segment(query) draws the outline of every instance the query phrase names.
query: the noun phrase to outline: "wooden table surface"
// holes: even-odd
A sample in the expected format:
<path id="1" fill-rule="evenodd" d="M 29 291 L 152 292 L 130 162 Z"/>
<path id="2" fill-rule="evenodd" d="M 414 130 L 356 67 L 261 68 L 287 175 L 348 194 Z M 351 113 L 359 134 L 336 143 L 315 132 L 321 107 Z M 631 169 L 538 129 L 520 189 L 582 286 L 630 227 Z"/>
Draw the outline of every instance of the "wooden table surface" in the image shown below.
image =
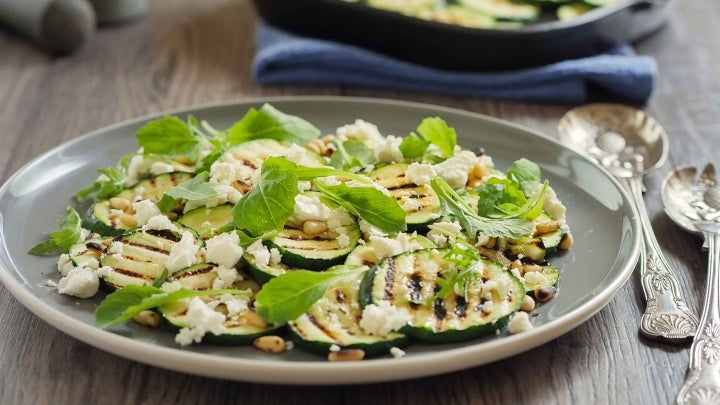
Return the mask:
<path id="1" fill-rule="evenodd" d="M 401 382 L 323 387 L 266 385 L 200 377 L 140 364 L 108 353 L 67 336 L 26 310 L 4 286 L 0 286 L 0 404 L 181 403 L 351 403 L 363 404 L 406 403 L 496 404 L 500 403 L 671 404 L 684 378 L 690 346 L 654 343 L 638 336 L 638 321 L 644 305 L 636 272 L 609 305 L 581 326 L 547 344 L 508 359 L 458 372 Z M 256 14 L 248 0 L 152 1 L 147 18 L 134 24 L 102 28 L 76 55 L 55 59 L 8 32 L 0 31 L 0 183 L 41 153 L 85 133 L 122 120 L 184 106 L 262 96 L 291 95 L 343 95 L 403 99 L 459 108 L 506 119 L 554 136 L 556 123 L 570 106 L 488 100 L 345 86 L 258 86 L 249 75 Z M 655 57 L 660 69 L 658 88 L 646 109 L 666 127 L 671 141 L 670 159 L 660 170 L 646 177 L 646 201 L 656 233 L 671 265 L 676 268 L 689 306 L 697 312 L 705 289 L 706 254 L 700 251 L 699 239 L 686 235 L 662 213 L 659 190 L 662 179 L 673 166 L 718 161 L 720 137 L 720 23 L 720 2 L 679 1 L 667 27 L 637 45 L 637 52 Z"/>

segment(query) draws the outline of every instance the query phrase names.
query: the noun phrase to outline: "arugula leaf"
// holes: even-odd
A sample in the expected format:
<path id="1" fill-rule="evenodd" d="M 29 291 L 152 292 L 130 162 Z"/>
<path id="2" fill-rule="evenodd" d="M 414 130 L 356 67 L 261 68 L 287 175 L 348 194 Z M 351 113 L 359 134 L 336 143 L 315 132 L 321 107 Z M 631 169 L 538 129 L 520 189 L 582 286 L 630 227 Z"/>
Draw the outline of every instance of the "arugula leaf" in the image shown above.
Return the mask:
<path id="1" fill-rule="evenodd" d="M 429 117 L 424 119 L 417 128 L 418 133 L 426 140 L 439 147 L 445 157 L 449 157 L 453 156 L 455 152 L 454 150 L 457 143 L 457 136 L 454 128 L 448 126 L 445 121 L 438 117 Z"/>
<path id="2" fill-rule="evenodd" d="M 321 131 L 302 118 L 284 113 L 278 110 L 270 104 L 265 104 L 258 110 L 251 108 L 242 119 L 234 124 L 229 130 L 228 141 L 230 145 L 238 144 L 246 141 L 263 138 L 268 138 L 290 143 L 304 144 L 316 138 L 320 135 Z"/>
<path id="3" fill-rule="evenodd" d="M 129 285 L 108 295 L 95 311 L 95 326 L 103 329 L 132 318 L 143 311 L 158 307 L 165 304 L 187 298 L 211 295 L 230 294 L 248 296 L 252 294 L 244 290 L 192 290 L 182 289 L 172 292 L 167 292 L 153 285 Z"/>
<path id="4" fill-rule="evenodd" d="M 430 145 L 430 141 L 425 140 L 421 138 L 415 133 L 411 133 L 410 135 L 404 138 L 399 146 L 399 149 L 404 157 L 410 159 L 420 160 L 425 154 L 429 145 Z"/>
<path id="5" fill-rule="evenodd" d="M 318 272 L 306 270 L 298 270 L 277 276 L 266 283 L 256 297 L 256 310 L 268 323 L 282 324 L 296 319 L 304 313 L 319 299 L 323 296 L 329 286 L 337 279 L 361 271 L 367 271 L 367 266 L 344 266 L 340 268 L 323 272 Z"/>
<path id="6" fill-rule="evenodd" d="M 281 231 L 285 222 L 294 212 L 295 197 L 298 193 L 298 177 L 295 172 L 296 165 L 283 157 L 270 157 L 263 163 L 259 182 L 245 195 L 237 202 L 232 211 L 234 221 L 238 229 L 246 230 L 251 236 L 259 236 L 271 231 Z"/>
<path id="7" fill-rule="evenodd" d="M 345 170 L 350 170 L 354 168 L 361 168 L 369 165 L 375 163 L 376 156 L 374 151 L 368 147 L 364 142 L 352 139 L 336 143 L 337 148 L 330 158 L 330 165 L 338 169 Z"/>
<path id="8" fill-rule="evenodd" d="M 337 185 L 331 186 L 316 182 L 314 186 L 317 190 L 355 215 L 361 218 L 385 232 L 392 234 L 406 230 L 405 216 L 405 212 L 393 197 L 388 196 L 384 194 L 379 190 L 373 187 L 350 187 L 343 183 Z"/>
<path id="9" fill-rule="evenodd" d="M 130 153 L 122 158 L 115 167 L 102 168 L 97 170 L 101 175 L 93 182 L 91 186 L 81 189 L 76 192 L 76 196 L 80 199 L 84 199 L 94 194 L 98 199 L 103 199 L 108 198 L 117 194 L 124 190 L 125 184 L 126 169 L 130 160 L 134 153 Z"/>
<path id="10" fill-rule="evenodd" d="M 537 164 L 525 158 L 521 158 L 513 163 L 506 173 L 507 177 L 517 183 L 527 197 L 529 197 L 534 194 L 541 180 L 541 170 Z"/>
<path id="11" fill-rule="evenodd" d="M 194 134 L 186 123 L 174 116 L 166 116 L 159 119 L 151 121 L 140 128 L 136 134 L 138 145 L 143 148 L 143 153 L 147 154 L 165 156 L 185 156 L 192 161 L 196 160 L 200 151 L 201 144 L 200 141 L 201 138 Z"/>
<path id="12" fill-rule="evenodd" d="M 372 185 L 373 181 L 368 177 L 358 174 L 350 172 L 329 167 L 317 167 L 295 166 L 295 172 L 299 181 L 308 181 L 313 180 L 319 177 L 327 177 L 331 176 L 344 177 L 358 182 L 364 184 Z"/>
<path id="13" fill-rule="evenodd" d="M 28 251 L 28 254 L 35 255 L 44 255 L 53 253 L 59 250 L 66 252 L 75 244 L 83 240 L 82 236 L 81 219 L 76 210 L 72 207 L 68 207 L 65 215 L 59 224 L 59 230 L 50 233 L 50 238 L 36 245 Z"/>
<path id="14" fill-rule="evenodd" d="M 534 230 L 534 224 L 530 220 L 523 218 L 494 218 L 482 217 L 475 212 L 447 183 L 444 179 L 437 177 L 430 181 L 431 186 L 439 198 L 441 212 L 446 215 L 453 215 L 458 221 L 467 234 L 475 241 L 478 233 L 481 232 L 490 237 L 503 237 L 516 238 L 528 234 Z"/>
<path id="15" fill-rule="evenodd" d="M 208 183 L 209 172 L 203 172 L 190 179 L 177 185 L 165 193 L 157 203 L 157 205 L 160 211 L 167 212 L 177 205 L 180 200 L 185 200 L 189 202 L 198 201 L 217 196 L 217 193 L 212 186 Z"/>

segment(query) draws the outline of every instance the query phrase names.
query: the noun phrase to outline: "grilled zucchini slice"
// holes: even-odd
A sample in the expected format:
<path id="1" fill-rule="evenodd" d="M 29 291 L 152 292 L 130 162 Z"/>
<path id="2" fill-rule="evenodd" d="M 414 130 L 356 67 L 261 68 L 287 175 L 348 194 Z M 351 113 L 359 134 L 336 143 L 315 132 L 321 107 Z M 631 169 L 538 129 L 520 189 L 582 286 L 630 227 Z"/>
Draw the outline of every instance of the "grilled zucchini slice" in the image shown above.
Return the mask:
<path id="1" fill-rule="evenodd" d="M 189 211 L 179 218 L 178 222 L 183 225 L 194 230 L 204 239 L 208 239 L 214 237 L 219 233 L 219 229 L 224 226 L 232 223 L 233 219 L 232 212 L 233 204 L 224 204 L 212 208 L 200 207 Z"/>
<path id="2" fill-rule="evenodd" d="M 511 315 L 519 310 L 526 291 L 519 279 L 504 269 L 499 263 L 483 259 L 475 264 L 477 277 L 468 283 L 466 295 L 459 295 L 454 291 L 443 298 L 434 298 L 441 288 L 438 282 L 439 278 L 447 279 L 451 273 L 463 271 L 444 258 L 449 249 L 427 249 L 403 254 L 386 259 L 369 271 L 366 275 L 361 288 L 361 301 L 367 304 L 388 301 L 396 307 L 405 309 L 411 314 L 412 320 L 400 331 L 417 338 L 431 342 L 459 342 L 473 339 L 490 334 L 506 325 Z"/>
<path id="3" fill-rule="evenodd" d="M 429 184 L 418 186 L 407 179 L 405 175 L 407 169 L 409 165 L 405 163 L 398 163 L 384 166 L 373 171 L 369 176 L 377 183 L 388 190 L 391 196 L 395 198 L 398 202 L 406 210 L 406 221 L 409 231 L 418 230 L 424 230 L 427 225 L 439 217 L 439 201 L 435 193 Z M 411 203 L 411 209 L 407 208 Z"/>

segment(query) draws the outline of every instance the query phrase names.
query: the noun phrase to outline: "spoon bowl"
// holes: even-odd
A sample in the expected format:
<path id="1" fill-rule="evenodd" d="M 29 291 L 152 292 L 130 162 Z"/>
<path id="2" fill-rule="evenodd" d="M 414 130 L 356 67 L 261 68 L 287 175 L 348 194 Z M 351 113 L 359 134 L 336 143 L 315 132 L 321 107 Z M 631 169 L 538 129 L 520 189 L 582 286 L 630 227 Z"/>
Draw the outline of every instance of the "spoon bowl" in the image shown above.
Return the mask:
<path id="1" fill-rule="evenodd" d="M 629 177 L 636 173 L 647 173 L 657 169 L 667 160 L 669 144 L 666 132 L 654 118 L 637 109 L 623 105 L 598 103 L 586 105 L 570 110 L 558 123 L 558 133 L 560 141 L 590 156 L 616 176 L 621 177 Z"/>
<path id="2" fill-rule="evenodd" d="M 705 295 L 699 327 L 690 349 L 690 359 L 685 382 L 679 392 L 676 401 L 679 405 L 702 403 L 720 403 L 720 362 L 716 361 L 719 353 L 718 338 L 720 334 L 720 201 L 720 191 L 716 186 L 714 165 L 708 164 L 698 178 L 696 168 L 688 166 L 678 168 L 668 175 L 663 183 L 661 194 L 666 213 L 674 222 L 687 231 L 703 235 L 705 245 L 709 252 Z"/>
<path id="3" fill-rule="evenodd" d="M 646 299 L 646 307 L 641 319 L 640 332 L 651 339 L 682 343 L 692 338 L 697 328 L 698 320 L 686 305 L 680 291 L 678 280 L 661 251 L 652 229 L 643 198 L 644 187 L 642 181 L 642 175 L 660 167 L 667 159 L 669 144 L 666 132 L 654 118 L 635 108 L 614 104 L 591 104 L 570 110 L 558 123 L 558 136 L 560 141 L 592 158 L 616 177 L 631 196 L 634 207 L 640 219 L 644 242 L 641 248 L 640 261 L 640 275 L 643 292 Z"/>

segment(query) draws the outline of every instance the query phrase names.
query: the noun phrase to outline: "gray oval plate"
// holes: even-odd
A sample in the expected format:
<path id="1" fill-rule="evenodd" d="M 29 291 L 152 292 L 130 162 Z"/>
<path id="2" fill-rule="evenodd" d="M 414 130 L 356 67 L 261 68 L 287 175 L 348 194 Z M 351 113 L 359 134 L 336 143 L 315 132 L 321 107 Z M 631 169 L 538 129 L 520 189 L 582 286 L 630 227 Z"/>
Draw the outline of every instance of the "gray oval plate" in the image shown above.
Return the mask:
<path id="1" fill-rule="evenodd" d="M 538 163 L 568 210 L 568 222 L 572 229 L 575 242 L 571 250 L 551 260 L 562 272 L 559 295 L 535 311 L 534 330 L 512 336 L 500 335 L 466 343 L 437 345 L 413 344 L 402 359 L 380 358 L 360 362 L 330 363 L 323 358 L 295 350 L 279 355 L 269 355 L 250 347 L 222 347 L 199 345 L 183 348 L 174 343 L 172 333 L 146 328 L 130 323 L 105 331 L 92 326 L 94 309 L 102 297 L 85 300 L 59 295 L 46 281 L 58 279 L 54 257 L 35 257 L 26 254 L 27 250 L 47 236 L 72 200 L 74 191 L 87 185 L 97 177 L 96 169 L 113 165 L 125 154 L 137 150 L 134 134 L 142 124 L 158 116 L 142 118 L 95 131 L 51 150 L 23 167 L 0 188 L 0 279 L 18 300 L 38 316 L 69 335 L 106 351 L 147 364 L 200 375 L 248 381 L 295 384 L 336 384 L 398 380 L 449 372 L 487 363 L 534 348 L 575 328 L 607 304 L 629 278 L 638 259 L 640 243 L 639 225 L 627 196 L 609 174 L 579 154 L 540 134 L 503 121 L 468 112 L 422 104 L 385 100 L 335 97 L 299 97 L 292 98 L 255 99 L 234 103 L 194 107 L 168 112 L 183 118 L 190 114 L 219 128 L 227 128 L 244 115 L 247 109 L 268 102 L 283 111 L 303 117 L 327 133 L 358 118 L 377 124 L 383 134 L 408 135 L 426 116 L 440 116 L 456 129 L 460 144 L 467 148 L 483 147 L 493 158 L 497 167 L 504 170 L 516 159 L 526 157 Z"/>

